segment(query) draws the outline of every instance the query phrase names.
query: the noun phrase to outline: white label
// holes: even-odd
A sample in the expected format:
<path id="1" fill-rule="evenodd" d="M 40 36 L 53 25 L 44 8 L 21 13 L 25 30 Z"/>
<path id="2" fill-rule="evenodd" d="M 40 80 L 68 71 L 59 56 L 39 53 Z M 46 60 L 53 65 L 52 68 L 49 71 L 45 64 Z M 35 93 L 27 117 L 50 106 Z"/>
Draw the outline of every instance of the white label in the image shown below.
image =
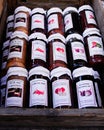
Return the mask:
<path id="1" fill-rule="evenodd" d="M 12 30 L 14 26 L 14 22 L 10 22 L 7 24 L 7 28 L 11 28 L 12 26 Z"/>
<path id="2" fill-rule="evenodd" d="M 36 14 L 32 16 L 31 26 L 31 30 L 38 28 L 44 29 L 45 28 L 44 21 L 44 16 L 40 14 Z"/>
<path id="3" fill-rule="evenodd" d="M 14 21 L 15 25 L 14 23 L 14 28 L 21 26 L 26 27 L 27 25 L 27 15 L 24 13 L 19 13 L 17 15 L 16 13 L 15 19 L 15 23 Z"/>
<path id="4" fill-rule="evenodd" d="M 53 59 L 54 61 L 59 60 L 64 61 L 66 63 L 67 62 L 66 57 L 66 47 L 63 43 L 59 42 L 54 42 L 53 45 Z"/>
<path id="5" fill-rule="evenodd" d="M 31 58 L 32 60 L 35 59 L 40 59 L 46 62 L 46 46 L 44 42 L 39 40 L 35 40 L 37 41 L 33 41 L 32 44 Z"/>
<path id="6" fill-rule="evenodd" d="M 67 31 L 69 29 L 73 28 L 73 23 L 71 14 L 67 14 L 69 15 L 66 15 L 64 19 L 65 27 L 65 31 Z"/>
<path id="7" fill-rule="evenodd" d="M 56 14 L 52 14 L 54 15 L 50 15 L 48 19 L 48 32 L 54 29 L 60 28 L 59 27 L 59 22 L 61 21 L 58 21 L 58 15 Z"/>
<path id="8" fill-rule="evenodd" d="M 84 81 L 80 81 L 76 83 L 77 96 L 78 100 L 78 106 L 79 108 L 92 107 L 97 107 L 97 104 L 95 95 L 93 82 L 89 80 L 82 80 Z"/>
<path id="9" fill-rule="evenodd" d="M 70 88 L 69 84 L 69 80 L 61 79 L 54 81 L 52 84 L 53 100 L 53 108 L 55 108 L 61 106 L 71 106 L 72 103 L 71 102 Z"/>
<path id="10" fill-rule="evenodd" d="M 12 58 L 16 58 L 14 57 L 18 58 L 22 58 L 23 46 L 23 40 L 17 39 L 13 39 L 15 40 L 12 40 L 10 44 L 9 51 L 8 59 Z"/>
<path id="11" fill-rule="evenodd" d="M 13 80 L 9 80 L 7 83 L 6 99 L 6 107 L 9 106 L 14 106 L 23 107 L 23 93 L 24 87 L 23 89 L 24 84 L 23 80 L 15 79 L 11 79 Z"/>
<path id="12" fill-rule="evenodd" d="M 6 85 L 7 79 L 7 75 L 6 75 L 2 77 L 1 80 L 1 85 L 0 83 L 1 86 Z"/>
<path id="13" fill-rule="evenodd" d="M 104 57 L 104 53 L 103 46 L 102 39 L 96 36 L 91 36 L 93 37 L 88 37 L 88 44 L 90 56 L 99 55 L 103 55 Z"/>
<path id="14" fill-rule="evenodd" d="M 96 25 L 97 24 L 95 18 L 95 17 L 92 11 L 85 11 L 86 17 L 88 24 L 95 24 Z"/>
<path id="15" fill-rule="evenodd" d="M 80 59 L 86 61 L 87 61 L 86 54 L 85 53 L 85 49 L 83 44 L 79 42 L 72 42 L 71 45 L 72 50 L 73 60 L 76 60 Z"/>
<path id="16" fill-rule="evenodd" d="M 14 32 L 9 32 L 6 34 L 6 38 L 9 38 L 12 34 Z"/>
<path id="17" fill-rule="evenodd" d="M 5 49 L 3 52 L 3 57 L 8 56 L 9 52 L 9 49 Z"/>
<path id="18" fill-rule="evenodd" d="M 47 87 L 47 81 L 44 79 L 34 79 L 30 81 L 30 101 L 29 105 L 30 107 L 36 105 L 42 105 L 47 106 L 48 104 L 48 100 L 47 89 L 48 85 Z"/>

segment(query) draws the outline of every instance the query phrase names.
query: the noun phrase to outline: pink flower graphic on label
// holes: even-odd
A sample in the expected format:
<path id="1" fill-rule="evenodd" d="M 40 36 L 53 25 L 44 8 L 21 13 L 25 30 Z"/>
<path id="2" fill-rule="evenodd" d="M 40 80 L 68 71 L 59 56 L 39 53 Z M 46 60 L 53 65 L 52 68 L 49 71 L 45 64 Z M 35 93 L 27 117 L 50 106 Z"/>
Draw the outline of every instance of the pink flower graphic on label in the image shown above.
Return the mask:
<path id="1" fill-rule="evenodd" d="M 94 15 L 90 14 L 90 19 L 94 19 Z"/>
<path id="2" fill-rule="evenodd" d="M 34 20 L 34 23 L 41 23 L 41 20 Z"/>
<path id="3" fill-rule="evenodd" d="M 97 47 L 101 48 L 101 45 L 98 43 L 94 41 L 93 43 L 92 41 L 92 48 Z"/>
<path id="4" fill-rule="evenodd" d="M 33 94 L 42 95 L 44 95 L 44 91 L 38 90 L 38 89 L 34 91 Z"/>
<path id="5" fill-rule="evenodd" d="M 84 53 L 84 49 L 82 49 L 76 48 L 75 51 L 79 53 Z"/>
<path id="6" fill-rule="evenodd" d="M 36 51 L 44 53 L 44 50 L 40 48 L 37 48 Z"/>
<path id="7" fill-rule="evenodd" d="M 61 87 L 62 88 L 57 88 L 55 91 L 56 94 L 61 95 L 59 96 L 65 95 L 65 88 Z"/>
<path id="8" fill-rule="evenodd" d="M 85 91 L 80 91 L 80 95 L 83 96 L 88 96 L 92 95 L 92 94 L 91 90 L 83 90 Z"/>
<path id="9" fill-rule="evenodd" d="M 54 23 L 54 19 L 52 19 L 47 23 L 49 24 L 53 24 Z"/>
<path id="10" fill-rule="evenodd" d="M 56 49 L 56 50 L 61 53 L 64 53 L 64 49 L 59 47 Z"/>
<path id="11" fill-rule="evenodd" d="M 70 23 L 70 20 L 68 20 L 65 22 L 65 26 Z"/>

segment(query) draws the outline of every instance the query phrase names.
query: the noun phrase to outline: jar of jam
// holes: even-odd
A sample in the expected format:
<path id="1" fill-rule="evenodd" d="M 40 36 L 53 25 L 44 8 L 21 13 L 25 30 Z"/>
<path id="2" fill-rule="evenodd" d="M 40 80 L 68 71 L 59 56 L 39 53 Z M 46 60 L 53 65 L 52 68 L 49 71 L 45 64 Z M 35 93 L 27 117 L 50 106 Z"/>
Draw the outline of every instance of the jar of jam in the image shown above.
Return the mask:
<path id="1" fill-rule="evenodd" d="M 86 51 L 88 59 L 89 65 L 96 68 L 96 67 L 100 67 L 104 65 L 104 50 L 103 41 L 100 33 L 98 29 L 94 28 L 88 28 L 90 29 L 86 29 L 83 33 L 83 35 L 85 43 Z"/>
<path id="2" fill-rule="evenodd" d="M 30 19 L 30 17 L 31 9 L 28 8 L 24 6 L 20 6 L 16 8 L 14 12 L 14 30 L 17 31 L 21 31 L 27 34 L 29 34 Z"/>
<path id="3" fill-rule="evenodd" d="M 49 69 L 51 70 L 57 67 L 67 67 L 67 63 L 66 50 L 65 40 L 64 36 L 58 33 L 54 34 L 52 34 L 52 35 L 48 37 L 49 49 L 49 58 L 50 56 L 49 61 Z"/>
<path id="4" fill-rule="evenodd" d="M 46 51 L 47 47 L 47 40 L 46 35 L 42 33 L 37 32 L 32 34 L 29 36 L 29 69 L 30 69 L 36 66 L 40 66 L 47 67 L 47 49 Z"/>
<path id="5" fill-rule="evenodd" d="M 58 67 L 54 69 L 51 71 L 51 80 L 52 94 L 53 104 L 53 108 L 72 108 L 73 106 L 73 101 L 72 86 L 72 82 L 71 71 L 67 68 L 62 67 Z"/>
<path id="6" fill-rule="evenodd" d="M 12 35 L 10 41 L 9 52 L 8 57 L 7 64 L 6 68 L 9 69 L 7 68 L 15 66 L 24 67 L 25 69 L 26 64 L 26 60 L 27 46 L 28 36 L 23 32 L 19 31 L 15 31 Z"/>
<path id="7" fill-rule="evenodd" d="M 26 93 L 27 77 L 28 73 L 26 69 L 21 67 L 10 67 L 7 72 L 7 83 L 6 94 L 5 107 L 25 107 L 26 103 Z"/>
<path id="8" fill-rule="evenodd" d="M 14 15 L 9 15 L 7 18 L 6 24 L 7 22 L 6 33 L 6 37 L 8 40 L 13 32 L 14 28 Z"/>
<path id="9" fill-rule="evenodd" d="M 71 70 L 75 69 L 82 66 L 87 66 L 87 61 L 85 49 L 84 44 L 83 38 L 80 34 L 74 33 L 69 35 L 66 37 L 66 41 L 67 45 L 66 43 L 67 53 L 67 59 L 69 66 L 70 69 L 71 67 Z"/>
<path id="10" fill-rule="evenodd" d="M 31 12 L 31 31 L 32 33 L 36 32 L 40 32 L 44 34 L 46 34 L 46 11 L 42 8 L 34 8 Z"/>
<path id="11" fill-rule="evenodd" d="M 29 102 L 29 107 L 41 108 L 45 108 L 49 107 L 49 101 L 48 97 L 51 95 L 47 92 L 49 92 L 49 70 L 48 70 L 45 68 L 41 66 L 36 67 L 32 68 L 29 72 L 29 85 L 30 89 Z"/>
<path id="12" fill-rule="evenodd" d="M 98 28 L 97 22 L 95 16 L 95 14 L 93 8 L 89 5 L 84 5 L 79 8 L 79 12 L 81 20 L 82 28 L 83 32 L 86 28 Z"/>
<path id="13" fill-rule="evenodd" d="M 76 33 L 81 33 L 80 19 L 79 16 L 77 8 L 73 7 L 69 7 L 65 8 L 63 12 L 64 20 L 65 31 L 65 35 L 68 36 L 69 34 Z"/>
<path id="14" fill-rule="evenodd" d="M 57 7 L 52 7 L 54 8 L 50 8 L 47 12 L 47 16 L 48 26 L 48 36 L 50 36 L 50 35 L 55 33 L 59 33 L 63 35 L 64 35 L 64 23 L 63 19 L 62 10 L 61 9 Z"/>
<path id="15" fill-rule="evenodd" d="M 95 90 L 95 86 L 94 79 L 92 71 L 92 68 L 85 67 L 82 67 L 75 69 L 72 74 L 73 76 L 73 87 L 74 97 L 74 101 L 75 107 L 78 107 L 79 109 L 84 108 L 95 108 L 99 107 L 98 104 Z"/>

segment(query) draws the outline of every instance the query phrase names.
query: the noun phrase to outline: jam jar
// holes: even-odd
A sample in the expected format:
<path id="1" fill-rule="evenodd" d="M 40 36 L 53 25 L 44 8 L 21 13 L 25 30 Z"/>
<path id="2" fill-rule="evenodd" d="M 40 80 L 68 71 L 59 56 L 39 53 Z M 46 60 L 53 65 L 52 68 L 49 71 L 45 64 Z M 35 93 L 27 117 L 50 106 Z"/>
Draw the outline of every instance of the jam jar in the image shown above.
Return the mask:
<path id="1" fill-rule="evenodd" d="M 81 20 L 82 29 L 83 31 L 87 28 L 98 28 L 97 21 L 96 20 L 95 13 L 93 9 L 90 5 L 84 5 L 79 8 L 79 12 Z"/>
<path id="2" fill-rule="evenodd" d="M 74 33 L 69 35 L 66 37 L 66 41 L 67 45 L 66 43 L 67 55 L 67 59 L 69 66 L 70 69 L 71 67 L 71 70 L 75 69 L 82 66 L 87 66 L 87 59 L 85 49 L 83 38 L 80 34 Z"/>
<path id="3" fill-rule="evenodd" d="M 25 107 L 26 105 L 26 90 L 27 86 L 26 88 L 27 82 L 27 77 L 28 73 L 26 69 L 21 67 L 10 67 L 7 72 L 7 83 L 6 94 L 5 107 Z"/>
<path id="4" fill-rule="evenodd" d="M 75 107 L 78 107 L 79 109 L 86 108 L 95 108 L 99 107 L 98 104 L 96 95 L 95 88 L 94 77 L 92 72 L 92 68 L 85 67 L 82 67 L 78 68 L 74 70 L 73 70 L 72 74 L 73 78 L 73 87 L 74 97 L 74 101 Z"/>
<path id="5" fill-rule="evenodd" d="M 51 70 L 55 68 L 60 66 L 61 67 L 67 67 L 67 62 L 66 51 L 66 47 L 65 40 L 64 36 L 58 33 L 54 34 L 52 34 L 52 35 L 48 37 L 48 42 L 49 48 L 48 46 L 49 50 L 49 69 Z"/>
<path id="6" fill-rule="evenodd" d="M 65 8 L 63 12 L 64 20 L 65 31 L 65 35 L 68 36 L 69 34 L 76 33 L 81 33 L 81 25 L 80 27 L 81 23 L 80 25 L 80 19 L 77 8 L 73 7 L 68 7 L 66 8 Z"/>
<path id="7" fill-rule="evenodd" d="M 29 34 L 30 19 L 30 17 L 31 9 L 24 6 L 20 6 L 16 8 L 14 12 L 14 30 L 17 31 L 21 31 L 27 34 Z"/>
<path id="8" fill-rule="evenodd" d="M 6 68 L 8 69 L 10 67 L 14 66 L 18 66 L 25 67 L 26 65 L 26 58 L 27 48 L 28 36 L 23 32 L 19 31 L 15 31 L 12 35 L 10 41 L 9 51 L 7 63 Z"/>
<path id="9" fill-rule="evenodd" d="M 84 38 L 86 51 L 88 59 L 89 65 L 95 68 L 96 68 L 100 67 L 104 65 L 104 49 L 102 37 L 98 29 L 94 28 L 90 28 L 86 29 L 83 33 L 83 36 Z"/>
<path id="10" fill-rule="evenodd" d="M 54 8 L 50 8 L 47 12 L 47 17 L 48 31 L 48 36 L 50 36 L 50 35 L 55 33 L 59 33 L 63 35 L 64 35 L 64 24 L 62 10 L 61 9 L 57 7 L 52 7 Z"/>
<path id="11" fill-rule="evenodd" d="M 32 34 L 29 36 L 29 69 L 30 69 L 36 66 L 40 66 L 47 67 L 47 40 L 46 35 L 42 33 L 37 32 Z"/>
<path id="12" fill-rule="evenodd" d="M 38 32 L 42 32 L 40 33 L 46 34 L 46 11 L 42 8 L 34 8 L 31 12 L 31 33 Z"/>
<path id="13" fill-rule="evenodd" d="M 30 87 L 29 93 L 30 91 L 29 98 L 29 107 L 41 108 L 45 108 L 49 107 L 49 95 L 50 97 L 49 88 L 49 80 L 50 82 L 49 77 L 49 70 L 41 66 L 36 67 L 32 68 L 29 72 L 29 89 Z"/>
<path id="14" fill-rule="evenodd" d="M 72 108 L 73 106 L 73 101 L 72 86 L 72 80 L 71 71 L 67 68 L 62 67 L 58 67 L 54 69 L 51 71 L 51 82 L 52 96 L 52 100 L 53 104 L 52 102 L 53 106 L 51 107 L 56 108 Z"/>

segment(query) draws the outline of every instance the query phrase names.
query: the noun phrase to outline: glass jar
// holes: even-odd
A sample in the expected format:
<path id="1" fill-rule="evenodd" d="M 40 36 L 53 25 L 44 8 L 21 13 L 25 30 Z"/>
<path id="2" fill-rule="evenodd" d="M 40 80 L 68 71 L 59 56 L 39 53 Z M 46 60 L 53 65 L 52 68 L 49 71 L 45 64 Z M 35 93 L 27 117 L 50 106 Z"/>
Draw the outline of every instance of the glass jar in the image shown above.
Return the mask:
<path id="1" fill-rule="evenodd" d="M 100 67 L 104 65 L 104 50 L 103 41 L 100 33 L 98 29 L 94 28 L 88 28 L 90 29 L 86 29 L 83 33 L 83 36 L 84 38 L 86 51 L 88 59 L 89 65 L 95 68 L 98 67 Z"/>
<path id="2" fill-rule="evenodd" d="M 72 86 L 72 82 L 71 71 L 67 68 L 62 67 L 58 67 L 54 69 L 51 71 L 51 85 L 52 89 L 51 87 L 52 90 L 53 108 L 72 108 L 73 106 L 73 101 Z"/>
<path id="3" fill-rule="evenodd" d="M 80 34 L 74 33 L 69 35 L 66 37 L 66 41 L 67 45 L 66 43 L 67 53 L 67 59 L 69 66 L 70 69 L 71 67 L 71 70 L 75 69 L 82 66 L 87 66 L 87 59 L 85 49 L 83 38 Z"/>
<path id="4" fill-rule="evenodd" d="M 5 107 L 25 107 L 26 105 L 26 93 L 27 77 L 28 73 L 26 69 L 21 67 L 10 67 L 7 72 L 7 83 L 6 94 Z"/>
<path id="5" fill-rule="evenodd" d="M 61 36 L 63 35 L 56 33 L 58 34 L 52 34 L 52 35 L 48 37 L 49 52 L 49 69 L 51 70 L 57 67 L 67 67 L 67 63 L 66 50 L 65 40 L 64 36 Z"/>
<path id="6" fill-rule="evenodd" d="M 30 87 L 29 94 L 30 92 L 29 97 L 29 107 L 41 108 L 45 108 L 49 107 L 49 95 L 50 97 L 49 88 L 50 90 L 49 85 L 49 70 L 48 70 L 45 68 L 41 66 L 36 67 L 32 68 L 29 72 L 29 89 Z"/>
<path id="7" fill-rule="evenodd" d="M 60 34 L 64 35 L 64 23 L 63 19 L 62 10 L 60 8 L 54 7 L 52 8 L 51 8 L 47 11 L 47 15 L 48 27 L 48 36 L 50 36 L 52 34 L 56 33 L 60 33 Z"/>

